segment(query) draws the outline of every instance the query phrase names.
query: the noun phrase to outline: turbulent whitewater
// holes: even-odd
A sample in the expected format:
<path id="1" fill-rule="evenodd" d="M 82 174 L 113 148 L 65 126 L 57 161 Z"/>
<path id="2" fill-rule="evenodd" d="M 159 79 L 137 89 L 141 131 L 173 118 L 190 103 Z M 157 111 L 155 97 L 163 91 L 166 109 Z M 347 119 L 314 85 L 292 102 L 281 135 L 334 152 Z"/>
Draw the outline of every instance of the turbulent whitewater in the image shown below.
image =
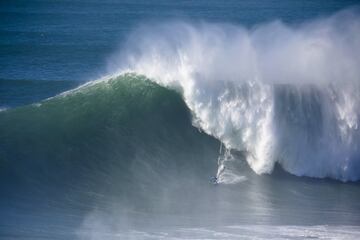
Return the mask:
<path id="1" fill-rule="evenodd" d="M 244 27 L 224 24 L 213 24 L 203 23 L 193 24 L 178 22 L 156 25 L 151 28 L 141 27 L 134 32 L 120 54 L 114 56 L 110 62 L 110 69 L 117 75 L 127 71 L 143 75 L 162 85 L 176 90 L 181 93 L 184 100 L 193 115 L 193 125 L 223 142 L 227 148 L 244 152 L 248 163 L 257 174 L 271 173 L 277 162 L 287 171 L 296 175 L 323 178 L 327 177 L 347 181 L 355 181 L 360 179 L 360 134 L 359 130 L 360 102 L 360 20 L 356 12 L 345 11 L 325 19 L 321 19 L 297 25 L 288 26 L 279 21 L 261 25 L 248 29 Z"/>

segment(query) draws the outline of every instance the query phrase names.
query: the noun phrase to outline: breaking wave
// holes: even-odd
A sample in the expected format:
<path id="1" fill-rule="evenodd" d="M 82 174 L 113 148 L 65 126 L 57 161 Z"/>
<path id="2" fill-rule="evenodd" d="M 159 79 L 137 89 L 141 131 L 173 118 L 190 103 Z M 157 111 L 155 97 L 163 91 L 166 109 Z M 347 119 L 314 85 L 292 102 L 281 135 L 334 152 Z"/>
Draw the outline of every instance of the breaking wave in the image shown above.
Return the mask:
<path id="1" fill-rule="evenodd" d="M 102 79 L 88 83 L 78 88 L 35 105 L 5 110 L 1 109 L 0 118 L 1 155 L 5 162 L 18 158 L 46 159 L 47 153 L 56 159 L 73 154 L 76 159 L 88 150 L 96 155 L 122 154 L 130 150 L 126 147 L 110 151 L 108 146 L 115 146 L 120 141 L 123 146 L 141 142 L 143 147 L 148 145 L 144 141 L 155 143 L 158 135 L 144 136 L 147 131 L 139 116 L 152 116 L 153 128 L 165 134 L 168 141 L 187 139 L 181 130 L 173 130 L 178 126 L 186 126 L 188 107 L 192 116 L 192 125 L 219 140 L 227 150 L 233 149 L 241 153 L 251 168 L 258 174 L 271 173 L 277 163 L 293 175 L 323 178 L 327 177 L 345 181 L 356 181 L 360 179 L 360 67 L 360 16 L 354 10 L 339 13 L 331 17 L 290 27 L 279 21 L 261 25 L 248 29 L 239 25 L 176 22 L 140 27 L 129 36 L 129 40 L 118 54 L 114 55 L 109 61 L 110 74 Z M 230 151 L 224 151 L 225 155 L 219 157 L 219 179 L 226 183 L 245 180 L 230 169 L 236 159 L 231 157 Z M 129 128 L 136 133 L 136 139 L 126 138 L 130 132 L 120 124 L 127 125 L 136 121 L 142 129 Z M 165 118 L 175 135 L 171 139 L 163 129 Z M 40 136 L 51 141 L 38 143 L 33 139 Z M 25 146 L 20 154 L 16 151 L 20 143 Z M 100 146 L 105 153 L 95 152 Z M 75 145 L 81 150 L 74 152 Z M 158 84 L 148 83 L 149 79 Z M 156 124 L 156 118 L 162 120 Z M 19 131 L 19 127 L 27 130 Z"/>
<path id="2" fill-rule="evenodd" d="M 193 124 L 208 134 L 218 139 L 228 148 L 244 152 L 248 163 L 257 174 L 271 173 L 277 162 L 287 171 L 298 176 L 326 177 L 347 181 L 355 181 L 360 179 L 360 134 L 359 130 L 360 112 L 360 16 L 354 10 L 341 12 L 331 17 L 293 26 L 289 26 L 279 21 L 257 26 L 251 29 L 240 26 L 218 24 L 177 22 L 141 27 L 131 35 L 128 42 L 121 52 L 110 60 L 110 70 L 117 75 L 128 71 L 143 75 L 164 86 L 174 89 L 181 93 L 186 104 L 193 114 Z"/>

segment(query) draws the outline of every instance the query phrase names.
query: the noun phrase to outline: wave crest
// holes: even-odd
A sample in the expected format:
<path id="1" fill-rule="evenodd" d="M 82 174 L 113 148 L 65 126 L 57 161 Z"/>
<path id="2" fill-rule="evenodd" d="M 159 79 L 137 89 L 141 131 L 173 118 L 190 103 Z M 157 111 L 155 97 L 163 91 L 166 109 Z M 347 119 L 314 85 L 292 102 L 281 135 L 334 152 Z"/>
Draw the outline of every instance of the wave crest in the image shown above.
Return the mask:
<path id="1" fill-rule="evenodd" d="M 228 147 L 247 152 L 247 161 L 256 173 L 270 173 L 277 161 L 287 171 L 296 175 L 318 177 L 329 177 L 346 181 L 360 179 L 360 153 L 358 149 L 360 142 L 359 126 L 360 106 L 360 88 L 359 84 L 360 64 L 360 21 L 356 10 L 341 12 L 333 16 L 295 26 L 288 26 L 279 21 L 257 26 L 250 30 L 240 26 L 220 24 L 174 22 L 170 24 L 159 24 L 150 28 L 143 26 L 133 33 L 124 51 L 112 59 L 111 69 L 116 72 L 131 71 L 145 75 L 161 85 L 177 89 L 182 93 L 184 100 L 193 113 L 193 123 L 209 134 L 221 140 Z"/>

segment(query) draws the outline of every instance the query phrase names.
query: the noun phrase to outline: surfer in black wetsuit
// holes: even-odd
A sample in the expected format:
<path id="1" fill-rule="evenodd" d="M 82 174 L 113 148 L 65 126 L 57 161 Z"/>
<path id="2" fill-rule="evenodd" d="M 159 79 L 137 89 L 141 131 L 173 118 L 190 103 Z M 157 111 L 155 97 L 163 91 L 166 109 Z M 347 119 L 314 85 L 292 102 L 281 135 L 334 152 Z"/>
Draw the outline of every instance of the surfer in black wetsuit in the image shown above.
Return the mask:
<path id="1" fill-rule="evenodd" d="M 214 177 L 211 177 L 210 182 L 213 184 L 218 184 L 218 178 L 216 176 L 212 176 Z"/>
<path id="2" fill-rule="evenodd" d="M 225 170 L 225 166 L 222 165 L 222 166 L 218 172 L 216 176 L 211 177 L 210 180 L 211 183 L 216 185 L 219 184 L 218 179 L 219 181 L 218 176 L 220 176 Z"/>

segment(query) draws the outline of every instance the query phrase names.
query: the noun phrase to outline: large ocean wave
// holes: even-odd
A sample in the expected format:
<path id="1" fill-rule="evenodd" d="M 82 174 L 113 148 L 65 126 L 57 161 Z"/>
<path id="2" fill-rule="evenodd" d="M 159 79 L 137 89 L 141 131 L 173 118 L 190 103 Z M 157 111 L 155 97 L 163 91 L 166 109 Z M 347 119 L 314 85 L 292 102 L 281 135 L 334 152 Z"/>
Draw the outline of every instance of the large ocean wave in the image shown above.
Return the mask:
<path id="1" fill-rule="evenodd" d="M 327 177 L 347 181 L 355 181 L 360 179 L 360 134 L 359 130 L 360 112 L 360 20 L 355 10 L 341 12 L 333 16 L 293 26 L 289 26 L 279 21 L 259 25 L 251 29 L 240 26 L 221 24 L 175 22 L 141 27 L 132 34 L 122 51 L 111 59 L 110 69 L 117 75 L 128 71 L 144 75 L 163 86 L 174 89 L 181 93 L 193 116 L 193 124 L 221 141 L 228 148 L 244 152 L 248 163 L 257 174 L 271 173 L 277 162 L 287 171 L 296 175 L 323 178 Z"/>
<path id="2" fill-rule="evenodd" d="M 288 26 L 279 21 L 257 26 L 251 29 L 240 26 L 220 24 L 176 22 L 139 27 L 129 38 L 128 43 L 110 61 L 111 74 L 103 78 L 34 105 L 1 111 L 0 117 L 2 165 L 15 159 L 30 159 L 47 162 L 48 158 L 63 159 L 65 155 L 78 160 L 81 155 L 123 156 L 130 153 L 131 146 L 137 145 L 137 155 L 157 141 L 167 141 L 182 147 L 180 151 L 190 151 L 176 141 L 195 141 L 198 137 L 185 137 L 183 131 L 189 118 L 187 108 L 191 111 L 192 125 L 219 140 L 227 150 L 219 159 L 219 178 L 227 182 L 243 178 L 226 165 L 230 162 L 246 160 L 250 167 L 258 174 L 271 173 L 277 163 L 294 175 L 321 178 L 332 178 L 344 181 L 356 181 L 360 179 L 360 134 L 359 130 L 360 114 L 360 20 L 353 11 L 345 11 L 331 17 L 293 26 Z M 242 153 L 241 160 L 226 156 L 231 148 Z M 148 135 L 147 124 L 149 120 L 154 130 Z M 162 127 L 171 125 L 171 134 Z M 136 131 L 136 139 L 128 137 Z M 166 134 L 160 138 L 154 132 Z M 218 151 L 216 143 L 211 151 Z M 232 179 L 223 179 L 228 175 Z M 22 146 L 20 153 L 17 146 Z"/>

